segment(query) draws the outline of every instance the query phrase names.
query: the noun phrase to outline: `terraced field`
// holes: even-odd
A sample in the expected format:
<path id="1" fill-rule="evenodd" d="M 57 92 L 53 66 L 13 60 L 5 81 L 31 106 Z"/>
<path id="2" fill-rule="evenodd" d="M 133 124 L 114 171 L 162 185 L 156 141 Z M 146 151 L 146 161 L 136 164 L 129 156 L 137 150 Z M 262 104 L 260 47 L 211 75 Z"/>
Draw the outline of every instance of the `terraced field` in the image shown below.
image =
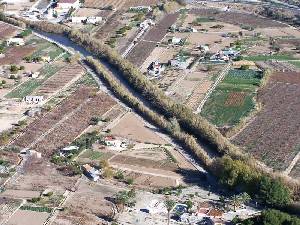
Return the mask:
<path id="1" fill-rule="evenodd" d="M 0 23 L 0 38 L 1 40 L 9 37 L 13 35 L 17 30 L 16 28 L 8 24 L 1 22 Z"/>
<path id="2" fill-rule="evenodd" d="M 263 107 L 261 111 L 256 116 L 237 136 L 232 139 L 234 143 L 244 148 L 248 152 L 258 159 L 275 169 L 281 170 L 287 168 L 299 150 L 298 146 L 300 142 L 299 136 L 300 130 L 300 116 L 299 112 L 300 108 L 299 102 L 300 96 L 300 73 L 291 72 L 287 73 L 279 72 L 272 75 L 270 81 L 265 88 L 259 91 L 258 96 L 258 101 L 262 103 Z"/>
<path id="3" fill-rule="evenodd" d="M 244 117 L 248 115 L 250 111 L 254 108 L 255 104 L 252 98 L 255 96 L 255 92 L 260 83 L 261 73 L 256 71 L 250 70 L 245 70 L 233 69 L 235 70 L 230 70 L 223 80 L 217 87 L 208 100 L 205 104 L 201 114 L 205 117 L 211 122 L 217 126 L 221 127 L 226 126 L 232 126 L 236 124 Z"/>
<path id="4" fill-rule="evenodd" d="M 89 97 L 95 90 L 87 87 L 82 87 L 65 100 L 57 107 L 48 113 L 35 120 L 27 126 L 23 134 L 19 136 L 16 140 L 13 141 L 12 145 L 18 146 L 23 148 L 27 147 L 33 143 L 36 139 L 60 121 L 63 117 L 71 112 L 76 107 L 86 101 Z"/>
<path id="5" fill-rule="evenodd" d="M 75 64 L 69 64 L 60 70 L 43 83 L 42 84 L 37 90 L 34 94 L 48 97 L 54 94 L 69 84 L 76 80 L 80 77 L 85 73 L 85 69 L 79 64 L 77 63 L 73 63 Z"/>

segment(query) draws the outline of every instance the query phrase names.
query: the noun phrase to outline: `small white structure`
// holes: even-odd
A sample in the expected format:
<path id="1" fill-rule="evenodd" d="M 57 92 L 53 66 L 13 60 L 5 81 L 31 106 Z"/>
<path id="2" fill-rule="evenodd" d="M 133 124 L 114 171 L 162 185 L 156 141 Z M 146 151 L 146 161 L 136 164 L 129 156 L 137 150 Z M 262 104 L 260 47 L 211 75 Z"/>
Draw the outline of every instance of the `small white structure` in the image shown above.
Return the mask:
<path id="1" fill-rule="evenodd" d="M 7 46 L 14 45 L 21 46 L 25 45 L 24 39 L 22 38 L 11 38 L 7 40 Z"/>
<path id="2" fill-rule="evenodd" d="M 80 16 L 82 17 L 74 16 L 71 18 L 71 22 L 74 23 L 81 23 L 92 24 L 94 25 L 99 23 L 104 19 L 101 17 L 93 17 L 95 16 L 88 17 Z"/>
<path id="3" fill-rule="evenodd" d="M 77 146 L 70 146 L 66 147 L 62 149 L 59 150 L 59 153 L 61 157 L 66 157 L 72 155 L 72 152 L 77 150 L 80 148 Z"/>
<path id="4" fill-rule="evenodd" d="M 129 10 L 134 10 L 132 11 L 137 10 L 135 11 L 146 10 L 148 12 L 152 11 L 152 10 L 151 6 L 137 6 L 133 7 L 130 7 Z"/>
<path id="5" fill-rule="evenodd" d="M 147 211 L 148 210 L 150 214 L 166 213 L 168 212 L 166 207 L 163 201 L 160 201 L 155 199 L 153 200 L 149 203 L 149 207 L 147 207 Z"/>
<path id="6" fill-rule="evenodd" d="M 38 104 L 42 102 L 43 102 L 44 98 L 43 96 L 25 96 L 23 100 L 28 104 Z"/>
<path id="7" fill-rule="evenodd" d="M 96 169 L 93 167 L 87 164 L 86 164 L 82 166 L 84 171 L 86 175 L 87 176 L 94 181 L 95 181 L 99 180 L 101 173 L 101 171 Z"/>
<path id="8" fill-rule="evenodd" d="M 72 16 L 71 21 L 73 23 L 82 23 L 87 20 L 87 17 L 82 16 L 78 17 L 80 16 Z"/>
<path id="9" fill-rule="evenodd" d="M 23 157 L 33 157 L 40 158 L 42 157 L 41 153 L 34 150 L 30 150 L 29 148 L 24 148 L 26 149 L 22 149 L 20 152 L 20 156 Z"/>
<path id="10" fill-rule="evenodd" d="M 28 73 L 27 73 L 29 77 L 34 78 L 38 78 L 40 74 L 40 72 L 30 72 Z"/>
<path id="11" fill-rule="evenodd" d="M 125 141 L 114 138 L 115 137 L 107 136 L 109 137 L 105 137 L 104 141 L 106 146 L 107 146 L 111 149 L 113 150 L 122 151 L 126 149 L 127 147 L 127 143 Z"/>
<path id="12" fill-rule="evenodd" d="M 47 63 L 51 62 L 51 57 L 49 56 L 42 56 L 41 59 L 43 62 L 47 62 Z"/>
<path id="13" fill-rule="evenodd" d="M 171 43 L 177 45 L 182 43 L 182 39 L 180 38 L 174 37 L 171 39 Z"/>
<path id="14" fill-rule="evenodd" d="M 67 11 L 71 9 L 71 8 L 76 9 L 78 9 L 80 6 L 80 0 L 59 0 L 57 4 L 57 8 L 56 9 L 60 11 Z"/>
<path id="15" fill-rule="evenodd" d="M 90 16 L 92 17 L 88 17 L 86 21 L 87 24 L 95 24 L 93 25 L 100 23 L 103 19 L 104 18 L 100 17 Z"/>
<path id="16" fill-rule="evenodd" d="M 148 74 L 154 77 L 156 77 L 160 76 L 163 71 L 165 70 L 165 66 L 158 61 L 153 61 L 155 62 L 152 62 L 148 68 Z"/>
<path id="17" fill-rule="evenodd" d="M 200 45 L 198 48 L 203 52 L 205 52 L 203 53 L 209 52 L 210 48 L 209 50 L 209 46 L 205 45 Z"/>
<path id="18" fill-rule="evenodd" d="M 153 20 L 149 19 L 148 19 L 144 21 L 139 25 L 141 27 L 139 28 L 146 29 L 150 27 L 148 26 L 152 26 L 156 24 L 155 23 Z"/>
<path id="19" fill-rule="evenodd" d="M 40 115 L 41 115 L 42 110 L 40 109 L 42 108 L 36 107 L 38 108 L 33 108 L 27 111 L 26 112 L 25 114 L 30 117 L 34 117 Z"/>

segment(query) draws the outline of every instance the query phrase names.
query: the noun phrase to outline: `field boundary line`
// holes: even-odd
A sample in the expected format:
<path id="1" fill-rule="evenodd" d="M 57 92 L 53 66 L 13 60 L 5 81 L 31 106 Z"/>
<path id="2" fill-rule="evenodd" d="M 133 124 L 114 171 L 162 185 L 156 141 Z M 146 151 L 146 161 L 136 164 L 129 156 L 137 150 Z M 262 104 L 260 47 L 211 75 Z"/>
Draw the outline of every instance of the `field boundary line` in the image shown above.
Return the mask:
<path id="1" fill-rule="evenodd" d="M 288 167 L 283 173 L 283 174 L 288 175 L 289 175 L 297 163 L 300 159 L 300 151 L 299 151 L 292 161 Z"/>
<path id="2" fill-rule="evenodd" d="M 3 220 L 5 221 L 0 224 L 1 225 L 6 225 L 8 221 L 12 218 L 17 211 L 25 204 L 26 200 L 23 199 L 22 203 L 17 207 L 9 217 L 5 220 Z"/>
<path id="3" fill-rule="evenodd" d="M 197 109 L 194 113 L 197 114 L 201 113 L 202 110 L 209 97 L 210 97 L 212 93 L 220 82 L 221 82 L 229 71 L 232 65 L 231 63 L 232 62 L 228 63 L 226 67 L 224 69 L 220 74 L 213 85 L 208 91 L 206 94 L 206 95 L 202 101 L 201 102 Z"/>

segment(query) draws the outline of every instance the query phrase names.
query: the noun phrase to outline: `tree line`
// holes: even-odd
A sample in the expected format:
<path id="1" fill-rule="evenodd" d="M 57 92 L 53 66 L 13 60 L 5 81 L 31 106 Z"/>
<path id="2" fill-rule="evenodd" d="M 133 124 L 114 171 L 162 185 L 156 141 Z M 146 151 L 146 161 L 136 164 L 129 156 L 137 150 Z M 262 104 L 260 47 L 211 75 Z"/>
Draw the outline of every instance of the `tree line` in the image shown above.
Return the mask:
<path id="1" fill-rule="evenodd" d="M 209 171 L 213 172 L 218 177 L 220 182 L 224 184 L 230 180 L 233 183 L 228 183 L 228 188 L 245 189 L 253 196 L 259 190 L 263 187 L 267 187 L 265 193 L 274 187 L 277 187 L 274 195 L 276 198 L 276 202 L 268 202 L 270 198 L 266 199 L 261 198 L 260 201 L 273 207 L 282 207 L 291 201 L 292 193 L 287 186 L 283 184 L 283 180 L 274 179 L 262 168 L 258 167 L 254 160 L 248 160 L 249 156 L 243 153 L 226 138 L 212 125 L 202 117 L 194 114 L 189 108 L 180 104 L 176 103 L 165 95 L 161 90 L 156 87 L 133 65 L 122 57 L 115 51 L 101 42 L 76 30 L 73 30 L 63 25 L 53 24 L 46 22 L 38 22 L 21 20 L 21 22 L 32 28 L 52 33 L 63 34 L 101 59 L 104 60 L 118 70 L 122 76 L 136 92 L 141 94 L 156 110 L 151 110 L 124 88 L 119 83 L 98 61 L 92 58 L 88 58 L 87 62 L 95 71 L 108 85 L 116 95 L 145 118 L 169 134 L 186 148 L 192 151 Z M 213 160 L 199 144 L 198 141 L 203 141 L 209 145 L 221 155 L 227 155 L 227 157 L 222 157 L 217 160 Z M 288 181 L 289 187 L 298 187 L 295 183 Z M 250 186 L 253 190 L 247 190 Z M 262 178 L 267 177 L 267 180 Z M 232 177 L 234 173 L 234 180 Z"/>

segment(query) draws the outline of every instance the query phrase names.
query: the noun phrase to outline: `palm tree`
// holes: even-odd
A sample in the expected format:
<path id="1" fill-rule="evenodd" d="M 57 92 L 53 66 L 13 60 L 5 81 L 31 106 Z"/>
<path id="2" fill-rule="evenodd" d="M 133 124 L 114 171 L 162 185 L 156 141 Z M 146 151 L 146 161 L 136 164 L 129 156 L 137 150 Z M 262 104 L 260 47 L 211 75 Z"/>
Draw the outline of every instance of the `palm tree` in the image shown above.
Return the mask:
<path id="1" fill-rule="evenodd" d="M 167 197 L 165 201 L 165 205 L 167 209 L 168 213 L 168 225 L 170 224 L 170 214 L 173 209 L 175 205 L 175 201 L 174 201 Z"/>
<path id="2" fill-rule="evenodd" d="M 236 209 L 236 207 L 242 204 L 249 202 L 251 199 L 251 198 L 248 193 L 244 192 L 245 193 L 242 193 L 238 195 L 233 195 L 231 198 L 231 202 L 234 208 L 234 212 Z"/>

